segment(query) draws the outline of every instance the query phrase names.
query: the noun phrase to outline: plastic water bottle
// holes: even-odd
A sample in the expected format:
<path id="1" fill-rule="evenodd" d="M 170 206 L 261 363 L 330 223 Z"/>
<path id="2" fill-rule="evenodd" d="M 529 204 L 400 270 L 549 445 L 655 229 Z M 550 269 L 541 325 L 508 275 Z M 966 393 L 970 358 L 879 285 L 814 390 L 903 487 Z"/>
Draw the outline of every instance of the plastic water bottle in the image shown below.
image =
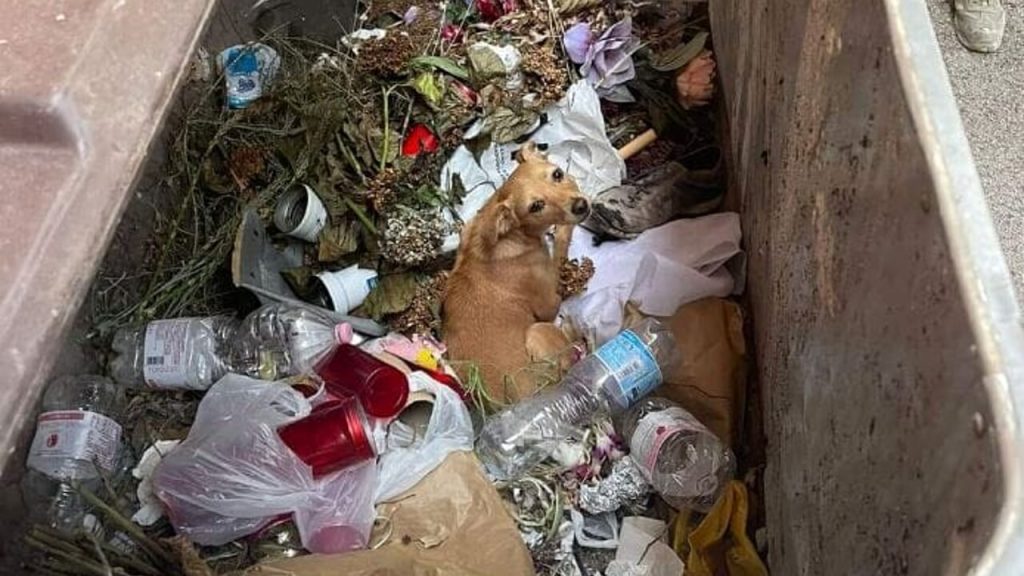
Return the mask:
<path id="1" fill-rule="evenodd" d="M 598 413 L 619 413 L 628 409 L 663 382 L 663 371 L 670 369 L 679 358 L 676 343 L 669 329 L 654 319 L 647 319 L 634 328 L 624 331 L 574 366 L 558 386 L 528 398 L 496 415 L 485 423 L 478 445 L 477 452 L 491 474 L 501 480 L 518 477 L 553 453 L 558 444 L 572 434 L 574 428 Z"/>
<path id="2" fill-rule="evenodd" d="M 715 503 L 721 490 L 735 473 L 735 460 L 727 446 L 691 414 L 672 401 L 660 398 L 646 398 L 628 412 L 616 423 L 619 431 L 629 440 L 630 456 L 657 492 L 672 506 L 678 509 L 691 509 L 707 513 Z"/>
<path id="3" fill-rule="evenodd" d="M 214 316 L 203 318 L 183 318 L 153 321 L 140 329 L 124 329 L 115 334 L 113 348 L 116 355 L 109 367 L 114 380 L 125 386 L 183 390 L 206 390 L 229 371 L 230 346 L 239 322 L 230 316 Z"/>
<path id="4" fill-rule="evenodd" d="M 97 532 L 98 524 L 73 484 L 77 482 L 95 494 L 100 494 L 103 486 L 103 475 L 116 484 L 117 478 L 125 472 L 127 461 L 122 428 L 117 420 L 122 414 L 125 406 L 124 389 L 102 376 L 78 376 L 58 379 L 49 386 L 44 395 L 42 411 L 37 420 L 36 433 L 30 448 L 26 464 L 29 471 L 23 479 L 22 490 L 30 507 L 30 515 L 35 521 L 70 531 L 84 529 Z"/>
<path id="5" fill-rule="evenodd" d="M 264 380 L 276 380 L 286 377 L 309 373 L 340 344 L 358 341 L 349 324 L 336 322 L 330 315 L 313 307 L 293 304 L 269 304 L 258 309 L 245 318 L 235 336 L 232 348 L 232 367 L 235 372 Z"/>

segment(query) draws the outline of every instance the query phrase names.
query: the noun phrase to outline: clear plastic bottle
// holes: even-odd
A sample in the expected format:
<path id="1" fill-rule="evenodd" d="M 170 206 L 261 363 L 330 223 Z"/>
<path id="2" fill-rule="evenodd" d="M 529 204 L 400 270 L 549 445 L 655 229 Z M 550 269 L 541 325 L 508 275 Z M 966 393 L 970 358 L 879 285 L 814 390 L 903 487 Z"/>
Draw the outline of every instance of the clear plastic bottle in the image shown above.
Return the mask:
<path id="1" fill-rule="evenodd" d="M 495 415 L 485 423 L 477 448 L 478 454 L 490 473 L 500 479 L 516 478 L 552 454 L 559 443 L 570 435 L 576 426 L 584 423 L 596 413 L 618 413 L 626 410 L 662 383 L 664 371 L 669 370 L 679 358 L 676 343 L 669 329 L 655 319 L 646 319 L 635 327 L 624 331 L 574 366 L 558 386 L 541 392 Z"/>
<path id="2" fill-rule="evenodd" d="M 112 347 L 116 355 L 110 365 L 110 372 L 115 381 L 126 386 L 166 389 L 205 390 L 227 373 L 230 345 L 238 326 L 238 320 L 229 316 L 214 316 L 202 318 L 184 318 L 153 321 L 140 329 L 120 329 L 115 335 Z"/>
<path id="3" fill-rule="evenodd" d="M 125 407 L 124 389 L 105 377 L 88 375 L 62 378 L 53 382 L 45 392 L 35 434 L 26 463 L 28 471 L 22 482 L 22 491 L 30 507 L 30 517 L 37 522 L 70 531 L 84 529 L 96 532 L 98 525 L 73 483 L 77 482 L 95 494 L 102 494 L 103 480 L 100 469 L 114 485 L 126 471 L 128 462 L 121 424 L 117 422 Z"/>
<path id="4" fill-rule="evenodd" d="M 672 506 L 678 509 L 692 509 L 706 513 L 712 508 L 722 489 L 735 473 L 735 460 L 728 447 L 691 414 L 670 400 L 659 398 L 647 398 L 617 419 L 617 428 L 629 442 L 631 457 L 657 492 Z"/>
<path id="5" fill-rule="evenodd" d="M 350 325 L 336 322 L 331 316 L 313 307 L 293 304 L 269 304 L 258 309 L 245 318 L 234 338 L 232 354 L 232 367 L 235 372 L 264 380 L 276 380 L 309 372 L 339 344 L 353 341 L 354 336 Z"/>

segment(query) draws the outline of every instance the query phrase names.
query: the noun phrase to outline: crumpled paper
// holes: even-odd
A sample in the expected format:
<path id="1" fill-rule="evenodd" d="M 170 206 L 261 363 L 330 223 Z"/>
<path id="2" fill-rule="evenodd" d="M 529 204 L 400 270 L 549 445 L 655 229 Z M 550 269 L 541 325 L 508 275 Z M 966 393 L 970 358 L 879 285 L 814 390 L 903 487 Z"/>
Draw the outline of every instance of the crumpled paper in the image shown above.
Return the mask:
<path id="1" fill-rule="evenodd" d="M 164 515 L 163 506 L 154 491 L 152 476 L 163 456 L 179 445 L 182 440 L 161 440 L 146 449 L 138 463 L 132 471 L 133 477 L 139 480 L 137 493 L 140 509 L 132 516 L 132 520 L 142 526 L 152 526 Z"/>
<path id="2" fill-rule="evenodd" d="M 637 503 L 644 499 L 651 491 L 651 487 L 645 479 L 641 470 L 631 458 L 624 457 L 614 463 L 610 474 L 595 484 L 587 484 L 580 487 L 579 496 L 579 504 L 581 509 L 590 514 L 598 514 L 615 511 L 624 506 Z"/>
<path id="3" fill-rule="evenodd" d="M 644 517 L 635 516 L 624 518 L 619 538 L 620 544 L 615 557 L 606 570 L 607 576 L 679 576 L 683 574 L 685 567 L 683 562 L 672 549 L 663 540 L 667 532 L 666 525 L 663 521 Z"/>
<path id="4" fill-rule="evenodd" d="M 591 197 L 607 189 L 621 184 L 626 174 L 625 164 L 605 134 L 605 125 L 600 106 L 600 99 L 592 87 L 584 80 L 573 84 L 560 102 L 544 110 L 548 121 L 531 135 L 531 141 L 548 145 L 546 152 L 549 160 L 575 179 L 584 195 Z M 521 145 L 490 145 L 477 159 L 466 146 L 459 147 L 443 168 L 441 178 L 442 188 L 452 190 L 454 176 L 458 175 L 467 194 L 456 210 L 458 217 L 467 223 L 507 179 L 517 165 L 512 153 Z M 458 249 L 459 235 L 455 233 L 447 237 L 442 251 L 449 252 Z"/>
<path id="5" fill-rule="evenodd" d="M 569 253 L 570 258 L 592 258 L 596 271 L 584 294 L 566 300 L 561 307 L 561 314 L 583 338 L 598 347 L 616 335 L 624 328 L 624 308 L 627 302 L 634 302 L 640 311 L 650 316 L 665 317 L 673 315 L 681 305 L 709 296 L 725 297 L 739 287 L 727 265 L 735 257 L 742 254 L 740 246 L 741 234 L 739 216 L 735 213 L 718 213 L 695 219 L 679 220 L 647 231 L 631 242 L 607 242 L 595 247 L 592 234 L 579 228 L 575 231 Z"/>
<path id="6" fill-rule="evenodd" d="M 534 576 L 532 559 L 498 493 L 483 473 L 479 462 L 471 452 L 454 452 L 423 480 L 403 495 L 377 507 L 377 514 L 390 520 L 375 527 L 371 542 L 383 542 L 378 548 L 337 555 L 313 555 L 261 564 L 247 570 L 246 575 L 292 576 L 403 576 L 414 574 L 437 576 Z"/>

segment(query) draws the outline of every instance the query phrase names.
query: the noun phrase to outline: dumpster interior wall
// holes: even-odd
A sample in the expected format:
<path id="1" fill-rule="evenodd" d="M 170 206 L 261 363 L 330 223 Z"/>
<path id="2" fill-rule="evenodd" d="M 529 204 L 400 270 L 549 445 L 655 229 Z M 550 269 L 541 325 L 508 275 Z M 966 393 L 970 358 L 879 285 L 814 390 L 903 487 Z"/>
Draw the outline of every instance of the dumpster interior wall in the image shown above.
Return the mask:
<path id="1" fill-rule="evenodd" d="M 934 184 L 900 82 L 883 0 L 855 3 L 814 0 L 726 1 L 709 4 L 731 131 L 733 193 L 738 193 L 748 255 L 748 292 L 767 437 L 766 506 L 771 571 L 778 574 L 963 574 L 988 541 L 1002 498 L 997 449 L 979 359 L 937 209 Z"/>

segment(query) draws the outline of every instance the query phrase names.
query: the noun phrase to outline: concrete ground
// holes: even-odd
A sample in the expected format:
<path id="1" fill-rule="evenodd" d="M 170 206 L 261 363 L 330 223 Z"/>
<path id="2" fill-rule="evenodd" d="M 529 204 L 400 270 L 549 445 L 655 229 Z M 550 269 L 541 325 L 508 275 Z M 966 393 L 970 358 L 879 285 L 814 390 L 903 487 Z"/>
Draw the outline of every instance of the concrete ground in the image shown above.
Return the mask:
<path id="1" fill-rule="evenodd" d="M 1006 32 L 1001 50 L 993 54 L 978 54 L 967 51 L 957 40 L 952 24 L 952 0 L 927 0 L 936 32 L 981 180 L 1014 282 L 1019 300 L 1024 294 L 1024 0 L 1002 0 L 1007 13 Z"/>

